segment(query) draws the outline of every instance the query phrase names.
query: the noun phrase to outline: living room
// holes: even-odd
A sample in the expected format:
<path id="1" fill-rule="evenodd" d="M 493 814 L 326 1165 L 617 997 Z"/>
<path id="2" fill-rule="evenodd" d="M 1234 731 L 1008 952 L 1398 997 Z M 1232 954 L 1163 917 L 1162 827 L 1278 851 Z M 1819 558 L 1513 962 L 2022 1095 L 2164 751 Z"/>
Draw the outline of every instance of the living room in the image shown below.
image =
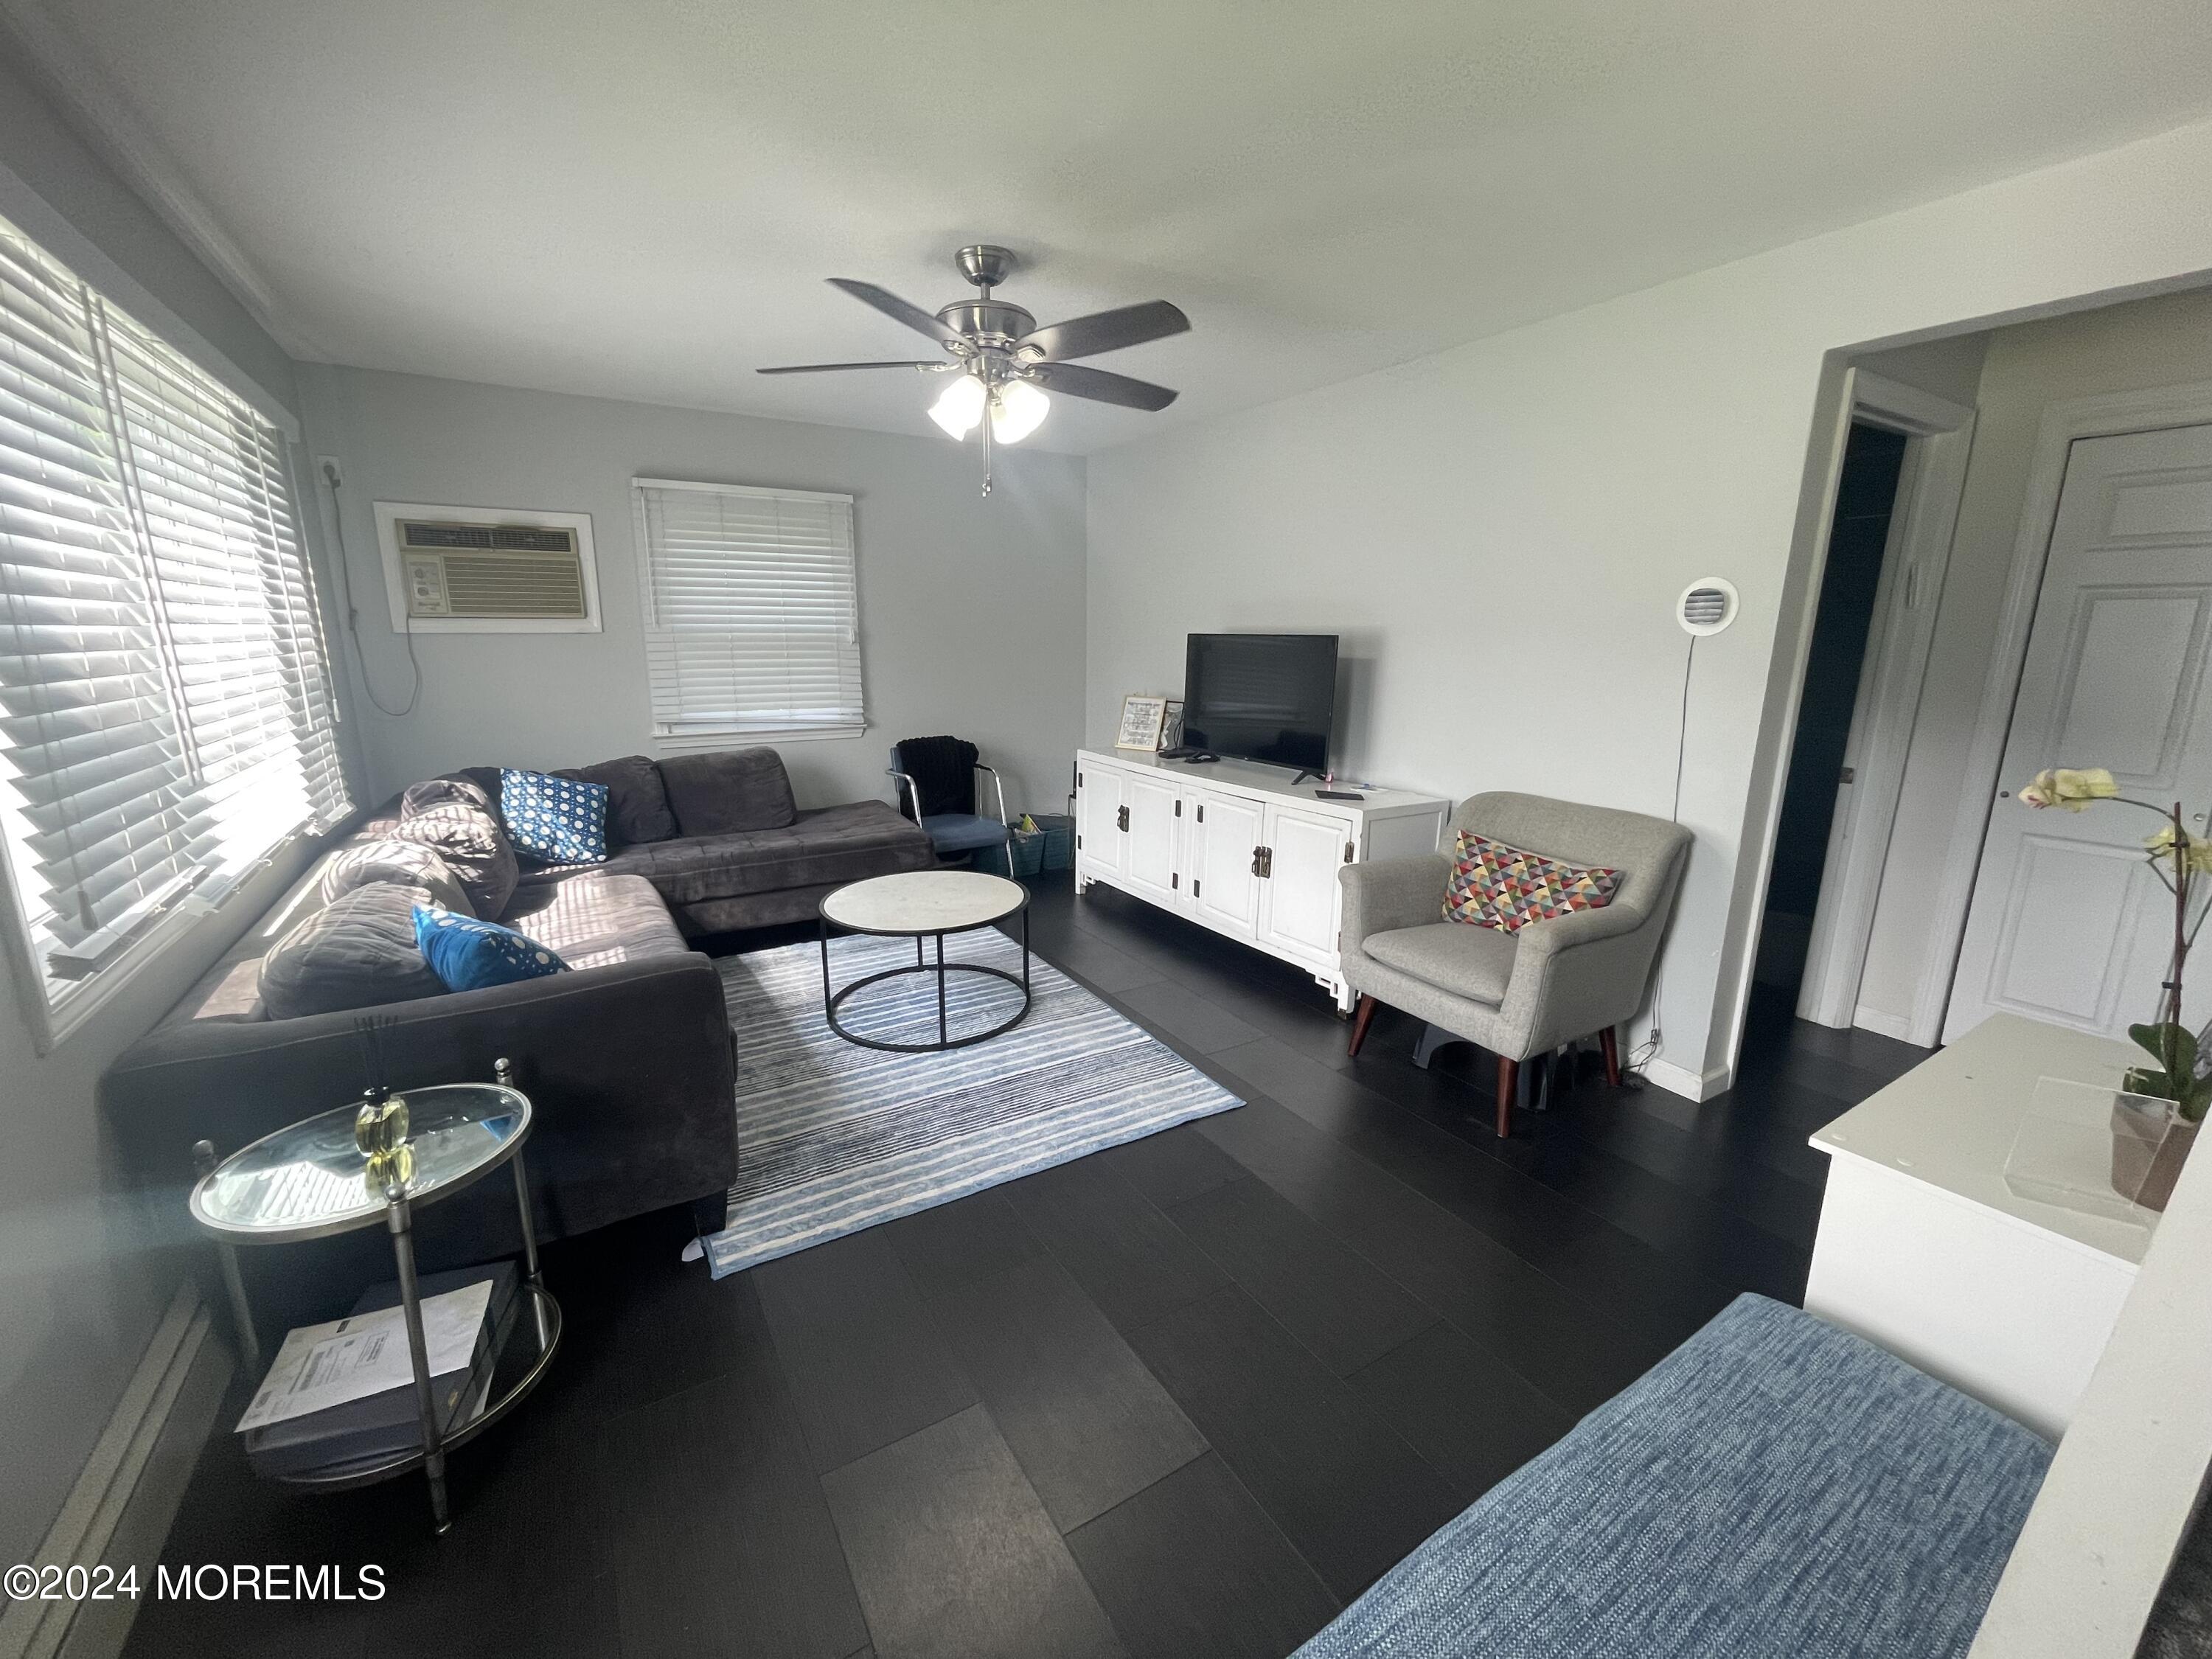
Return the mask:
<path id="1" fill-rule="evenodd" d="M 2053 1187 L 2059 1085 L 2160 1097 L 2185 1149 L 2204 990 L 2180 970 L 2203 904 L 2205 459 L 2212 418 L 2212 26 L 2185 6 L 2085 17 L 2045 0 L 1830 18 L 1452 9 L 1034 15 L 871 8 L 823 16 L 512 6 L 480 13 L 0 1 L 0 820 L 8 829 L 9 1008 L 0 1015 L 3 1556 L 60 1587 L 0 1604 L 0 1653 L 335 1652 L 1289 1653 L 1589 1651 L 2132 1652 L 2206 1617 L 2192 1516 L 2212 1443 L 2141 1405 L 2146 1376 L 2201 1381 L 2212 1319 L 2183 1265 L 2212 1190 Z M 1656 1423 L 1668 1379 L 1854 1333 L 1801 1370 L 1902 1400 L 1878 1432 L 1936 1464 L 1978 1447 L 1974 1546 L 1911 1586 L 1792 1560 L 1780 1525 L 1760 1567 L 1853 1613 L 1841 1630 L 1708 1582 L 1743 1540 L 1702 1520 L 1662 1534 L 1683 1599 L 1652 1616 L 1607 1549 L 1601 1425 L 1659 1460 L 1723 1413 Z M 317 1491 L 240 1426 L 289 1341 L 389 1290 L 395 1332 L 491 1261 L 528 1363 L 449 1424 Z M 342 1113 L 350 1232 L 269 1248 L 217 1206 L 264 1135 Z M 441 1185 L 432 1089 L 477 1090 L 507 1139 Z M 461 552 L 499 532 L 559 591 L 483 603 Z M 374 1601 L 240 1593 L 236 1563 L 327 1568 Z M 1257 737 L 1236 698 L 1297 657 L 1297 717 Z M 1931 1192 L 2001 1224 L 1990 1247 L 1942 1231 Z M 1540 894 L 1491 886 L 1486 848 L 1545 865 Z M 1855 1526 L 1924 1540 L 1864 1492 L 1835 1497 Z M 256 742 L 281 789 L 210 787 Z M 220 1565 L 222 1595 L 157 1595 L 158 1572 Z M 1932 1127 L 1972 1109 L 1984 1169 Z M 67 1595 L 102 1565 L 143 1593 Z M 417 1213 L 423 1285 L 392 1243 Z"/>

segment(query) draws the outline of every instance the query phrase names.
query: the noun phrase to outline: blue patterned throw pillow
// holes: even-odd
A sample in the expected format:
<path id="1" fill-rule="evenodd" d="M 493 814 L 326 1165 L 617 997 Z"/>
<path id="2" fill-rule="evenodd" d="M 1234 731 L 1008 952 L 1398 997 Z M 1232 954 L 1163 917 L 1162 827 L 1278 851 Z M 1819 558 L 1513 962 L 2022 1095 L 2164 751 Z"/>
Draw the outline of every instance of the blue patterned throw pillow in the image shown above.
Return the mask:
<path id="1" fill-rule="evenodd" d="M 606 822 L 611 792 L 605 785 L 513 769 L 501 769 L 501 812 L 510 839 L 520 852 L 549 864 L 594 863 L 607 859 Z"/>
<path id="2" fill-rule="evenodd" d="M 510 928 L 437 907 L 416 904 L 412 912 L 417 945 L 427 964 L 449 991 L 465 991 L 520 981 L 568 970 L 566 963 L 551 951 Z"/>

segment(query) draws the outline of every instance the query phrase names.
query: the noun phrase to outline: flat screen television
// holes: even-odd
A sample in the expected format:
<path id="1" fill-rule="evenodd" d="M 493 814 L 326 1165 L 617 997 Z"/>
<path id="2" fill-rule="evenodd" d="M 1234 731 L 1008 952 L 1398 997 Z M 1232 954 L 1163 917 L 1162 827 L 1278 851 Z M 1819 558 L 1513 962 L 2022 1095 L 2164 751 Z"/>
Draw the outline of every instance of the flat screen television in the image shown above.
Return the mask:
<path id="1" fill-rule="evenodd" d="M 1325 769 L 1334 714 L 1338 635 L 1317 635 L 1192 634 L 1188 639 L 1182 753 L 1249 759 L 1317 773 Z"/>

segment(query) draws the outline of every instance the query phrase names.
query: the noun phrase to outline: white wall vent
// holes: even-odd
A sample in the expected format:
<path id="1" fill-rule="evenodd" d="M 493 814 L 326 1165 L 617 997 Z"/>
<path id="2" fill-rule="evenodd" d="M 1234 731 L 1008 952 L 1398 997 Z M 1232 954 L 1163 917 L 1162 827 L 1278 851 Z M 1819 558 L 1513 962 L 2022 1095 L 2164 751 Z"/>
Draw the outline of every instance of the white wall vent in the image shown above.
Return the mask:
<path id="1" fill-rule="evenodd" d="M 1735 620 L 1740 604 L 1737 590 L 1727 579 L 1717 577 L 1701 578 L 1685 589 L 1677 601 L 1676 619 L 1687 632 L 1698 637 L 1721 632 Z"/>
<path id="2" fill-rule="evenodd" d="M 597 632 L 600 626 L 589 515 L 552 512 L 471 508 L 380 501 L 374 504 L 394 629 L 417 632 Z"/>

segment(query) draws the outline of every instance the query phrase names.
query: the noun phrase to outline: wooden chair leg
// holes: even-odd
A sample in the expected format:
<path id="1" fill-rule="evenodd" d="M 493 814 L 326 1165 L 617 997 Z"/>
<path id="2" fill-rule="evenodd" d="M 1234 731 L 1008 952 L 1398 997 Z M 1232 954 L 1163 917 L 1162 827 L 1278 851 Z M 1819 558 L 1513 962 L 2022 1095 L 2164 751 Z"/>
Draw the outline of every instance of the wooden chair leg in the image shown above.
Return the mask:
<path id="1" fill-rule="evenodd" d="M 1496 1119 L 1496 1133 L 1501 1139 L 1510 1138 L 1511 1131 L 1511 1115 L 1518 1083 L 1520 1062 L 1500 1055 L 1498 1064 L 1498 1093 Z"/>
<path id="2" fill-rule="evenodd" d="M 1347 1051 L 1348 1057 L 1356 1058 L 1361 1050 L 1379 1005 L 1372 995 L 1362 993 L 1358 999 Z"/>
<path id="3" fill-rule="evenodd" d="M 1620 1087 L 1621 1079 L 1616 1028 L 1609 1025 L 1600 1032 L 1600 1041 L 1607 1082 L 1609 1087 Z"/>

